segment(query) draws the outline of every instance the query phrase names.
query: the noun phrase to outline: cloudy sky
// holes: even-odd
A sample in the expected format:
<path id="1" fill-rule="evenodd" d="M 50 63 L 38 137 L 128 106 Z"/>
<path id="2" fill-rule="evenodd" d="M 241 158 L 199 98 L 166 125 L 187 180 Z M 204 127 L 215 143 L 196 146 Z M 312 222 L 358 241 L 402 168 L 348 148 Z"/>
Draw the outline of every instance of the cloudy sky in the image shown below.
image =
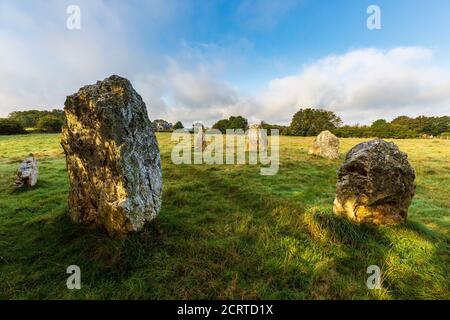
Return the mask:
<path id="1" fill-rule="evenodd" d="M 335 111 L 347 123 L 367 124 L 379 118 L 391 119 L 402 114 L 413 116 L 450 114 L 450 0 L 370 0 L 279 0 L 226 0 L 151 0 L 145 1 L 81 0 L 0 0 L 0 118 L 15 110 L 62 108 L 66 97 L 85 85 L 115 74 L 127 77 L 147 103 L 150 119 L 163 118 L 173 122 L 180 120 L 187 125 L 195 121 L 202 121 L 208 125 L 231 115 L 244 115 L 252 122 L 264 120 L 270 123 L 288 124 L 299 107 L 315 107 Z M 366 25 L 367 7 L 376 3 L 381 9 L 381 30 L 369 30 Z M 71 30 L 66 27 L 68 5 L 77 5 L 81 11 L 81 30 Z"/>

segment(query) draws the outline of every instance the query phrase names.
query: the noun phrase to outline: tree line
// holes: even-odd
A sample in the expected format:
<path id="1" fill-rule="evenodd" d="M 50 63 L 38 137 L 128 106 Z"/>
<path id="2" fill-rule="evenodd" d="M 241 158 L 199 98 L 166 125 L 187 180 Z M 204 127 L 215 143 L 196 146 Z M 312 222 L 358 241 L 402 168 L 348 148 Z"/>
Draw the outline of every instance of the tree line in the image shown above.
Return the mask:
<path id="1" fill-rule="evenodd" d="M 0 134 L 8 135 L 9 134 L 24 134 L 32 132 L 49 133 L 53 133 L 60 132 L 65 119 L 64 111 L 62 110 L 55 109 L 50 111 L 33 110 L 23 111 L 16 111 L 9 114 L 8 118 L 0 118 Z"/>
<path id="2" fill-rule="evenodd" d="M 432 117 L 421 116 L 414 118 L 404 116 L 400 116 L 389 122 L 383 119 L 376 120 L 369 126 L 361 126 L 357 125 L 353 126 L 342 126 L 335 129 L 334 132 L 337 136 L 344 137 L 368 137 L 391 138 L 403 139 L 412 138 L 435 137 L 450 137 L 450 116 Z"/>
<path id="3" fill-rule="evenodd" d="M 450 116 L 433 117 L 421 116 L 414 118 L 406 116 L 400 116 L 389 122 L 383 119 L 376 120 L 370 125 L 344 125 L 340 117 L 333 112 L 321 109 L 307 108 L 301 108 L 293 117 L 289 126 L 270 124 L 264 121 L 260 122 L 260 127 L 267 130 L 270 135 L 270 129 L 278 129 L 281 135 L 306 136 L 314 136 L 325 130 L 329 130 L 339 137 L 356 137 L 365 138 L 372 137 L 405 139 L 435 136 L 450 137 Z M 33 110 L 12 112 L 8 118 L 0 119 L 0 134 L 22 134 L 32 132 L 45 132 L 49 133 L 60 132 L 64 121 L 64 110 L 55 109 L 51 111 L 43 111 Z M 232 116 L 227 119 L 221 119 L 211 127 L 225 133 L 227 129 L 241 129 L 246 130 L 250 127 L 248 120 L 241 116 Z M 154 127 L 160 129 L 157 131 L 170 131 L 185 128 L 179 120 L 173 125 L 163 119 L 158 119 L 153 122 Z"/>
<path id="4" fill-rule="evenodd" d="M 433 137 L 450 137 L 450 116 L 432 117 L 421 116 L 414 118 L 404 116 L 400 116 L 389 122 L 383 119 L 379 119 L 375 121 L 370 125 L 343 125 L 342 119 L 333 112 L 321 109 L 305 108 L 298 111 L 293 117 L 289 126 L 285 126 L 265 123 L 263 120 L 260 125 L 262 129 L 278 129 L 281 135 L 304 136 L 315 136 L 325 130 L 329 130 L 339 137 L 355 137 L 366 138 L 370 137 L 403 139 L 410 138 Z M 213 128 L 218 129 L 224 134 L 227 129 L 248 128 L 248 120 L 239 116 L 226 119 L 220 120 L 213 125 Z"/>

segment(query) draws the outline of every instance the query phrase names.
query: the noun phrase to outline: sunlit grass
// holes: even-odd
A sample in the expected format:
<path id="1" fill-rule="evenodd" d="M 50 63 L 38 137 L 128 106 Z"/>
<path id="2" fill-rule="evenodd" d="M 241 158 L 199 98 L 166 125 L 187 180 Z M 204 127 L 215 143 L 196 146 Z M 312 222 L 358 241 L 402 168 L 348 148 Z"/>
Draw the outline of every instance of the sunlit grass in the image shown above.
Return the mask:
<path id="1" fill-rule="evenodd" d="M 173 165 L 170 159 L 171 145 L 170 134 L 157 134 L 162 154 L 164 185 L 163 207 L 159 217 L 142 231 L 123 240 L 112 240 L 102 231 L 74 224 L 66 217 L 68 182 L 59 135 L 33 135 L 0 137 L 0 298 L 74 298 L 97 299 L 123 298 L 170 299 L 232 298 L 257 299 L 449 299 L 450 275 L 450 141 L 412 140 L 396 140 L 396 144 L 407 153 L 417 175 L 417 192 L 410 209 L 408 222 L 404 226 L 372 228 L 358 226 L 331 213 L 336 171 L 346 151 L 363 139 L 342 139 L 340 160 L 334 161 L 316 158 L 306 153 L 312 138 L 280 137 L 281 162 L 278 174 L 274 176 L 261 176 L 259 166 L 215 165 Z M 19 164 L 30 152 L 39 159 L 40 178 L 35 188 L 23 191 L 13 191 L 14 174 Z M 66 289 L 66 267 L 72 264 L 80 265 L 82 272 L 82 289 L 73 291 Z M 366 286 L 366 267 L 378 264 L 382 269 L 382 290 L 368 290 Z"/>

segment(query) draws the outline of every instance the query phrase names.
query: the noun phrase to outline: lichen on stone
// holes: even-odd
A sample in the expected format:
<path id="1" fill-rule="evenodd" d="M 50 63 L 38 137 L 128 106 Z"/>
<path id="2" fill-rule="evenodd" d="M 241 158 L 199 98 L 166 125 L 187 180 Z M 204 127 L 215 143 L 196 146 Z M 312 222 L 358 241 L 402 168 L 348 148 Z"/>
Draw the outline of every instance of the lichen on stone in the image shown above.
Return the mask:
<path id="1" fill-rule="evenodd" d="M 129 80 L 116 76 L 111 76 L 103 81 L 81 88 L 77 93 L 67 97 L 65 104 L 66 121 L 62 131 L 62 145 L 65 151 L 70 184 L 69 199 L 69 215 L 75 221 L 83 223 L 104 226 L 111 235 L 122 235 L 132 231 L 139 231 L 146 222 L 156 218 L 161 206 L 162 186 L 162 177 L 159 147 L 148 116 L 146 107 L 141 97 L 133 88 Z"/>
<path id="2" fill-rule="evenodd" d="M 311 154 L 330 159 L 335 159 L 339 158 L 339 150 L 340 142 L 338 138 L 333 134 L 327 130 L 321 132 L 314 140 L 310 148 L 308 153 Z"/>
<path id="3" fill-rule="evenodd" d="M 352 148 L 347 154 L 344 162 L 338 171 L 336 194 L 333 211 L 337 214 L 343 215 L 355 221 L 375 225 L 386 225 L 402 223 L 406 221 L 409 207 L 415 192 L 415 173 L 407 158 L 406 154 L 400 151 L 394 143 L 378 139 L 361 143 Z"/>

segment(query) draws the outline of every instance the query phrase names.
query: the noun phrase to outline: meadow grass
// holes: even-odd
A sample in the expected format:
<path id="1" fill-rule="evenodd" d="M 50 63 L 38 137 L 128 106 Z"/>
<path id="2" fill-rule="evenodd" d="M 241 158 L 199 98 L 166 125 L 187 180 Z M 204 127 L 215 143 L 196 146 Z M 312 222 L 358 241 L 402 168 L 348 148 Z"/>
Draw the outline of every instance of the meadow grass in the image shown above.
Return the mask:
<path id="1" fill-rule="evenodd" d="M 450 140 L 395 140 L 396 144 L 407 153 L 416 171 L 417 190 L 409 212 L 408 222 L 402 226 L 374 228 L 356 225 L 332 214 L 337 169 L 348 150 L 363 139 L 341 139 L 341 158 L 337 161 L 321 159 L 306 154 L 312 138 L 280 137 L 280 170 L 275 176 L 261 176 L 259 165 L 173 165 L 170 158 L 172 143 L 168 133 L 157 135 L 161 151 L 164 183 L 163 207 L 158 218 L 143 230 L 124 239 L 110 239 L 104 231 L 72 223 L 67 216 L 68 179 L 59 135 L 32 135 L 0 137 L 0 299 L 303 299 L 450 299 Z M 34 188 L 18 191 L 13 189 L 14 175 L 20 163 L 31 152 L 38 158 L 40 174 L 38 183 Z M 82 274 L 82 290 L 68 290 L 66 286 L 66 267 L 73 264 L 80 266 Z M 382 270 L 382 290 L 369 290 L 366 285 L 366 267 L 377 264 Z"/>

